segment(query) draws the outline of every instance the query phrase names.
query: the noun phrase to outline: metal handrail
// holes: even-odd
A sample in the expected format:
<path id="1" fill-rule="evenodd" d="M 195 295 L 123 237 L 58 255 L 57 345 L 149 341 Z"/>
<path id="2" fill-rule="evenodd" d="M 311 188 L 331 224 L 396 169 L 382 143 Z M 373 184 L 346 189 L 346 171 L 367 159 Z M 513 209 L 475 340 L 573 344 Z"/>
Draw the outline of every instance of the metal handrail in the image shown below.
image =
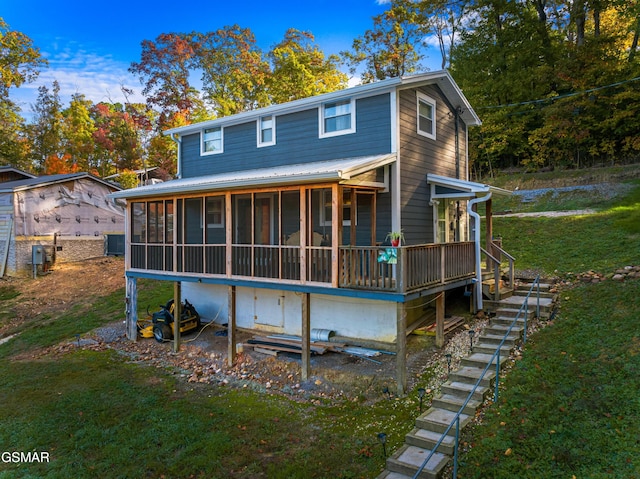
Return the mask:
<path id="1" fill-rule="evenodd" d="M 494 402 L 498 401 L 500 358 L 500 351 L 507 337 L 511 332 L 524 310 L 524 335 L 523 340 L 526 344 L 526 339 L 528 308 L 528 301 L 535 287 L 537 287 L 537 305 L 536 309 L 538 317 L 540 312 L 540 278 L 538 274 L 535 279 L 523 303 L 507 331 L 506 331 L 502 340 L 498 345 L 494 353 L 488 362 L 465 401 L 441 436 L 414 475 L 412 479 L 417 479 L 426 466 L 429 460 L 431 459 L 455 424 L 456 426 L 456 433 L 454 449 L 454 458 L 453 479 L 457 479 L 458 456 L 460 421 L 460 416 L 468 404 L 492 364 L 494 358 L 496 358 L 496 377 L 494 397 Z"/>

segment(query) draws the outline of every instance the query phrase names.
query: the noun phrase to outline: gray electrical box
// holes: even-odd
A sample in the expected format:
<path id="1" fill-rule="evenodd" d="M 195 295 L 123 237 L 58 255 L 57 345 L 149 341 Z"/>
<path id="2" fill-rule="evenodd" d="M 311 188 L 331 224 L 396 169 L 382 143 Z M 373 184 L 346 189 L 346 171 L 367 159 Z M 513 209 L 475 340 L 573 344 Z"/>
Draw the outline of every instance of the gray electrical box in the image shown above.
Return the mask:
<path id="1" fill-rule="evenodd" d="M 32 248 L 32 264 L 35 265 L 43 265 L 45 260 L 45 250 L 44 246 L 40 245 L 33 245 Z"/>

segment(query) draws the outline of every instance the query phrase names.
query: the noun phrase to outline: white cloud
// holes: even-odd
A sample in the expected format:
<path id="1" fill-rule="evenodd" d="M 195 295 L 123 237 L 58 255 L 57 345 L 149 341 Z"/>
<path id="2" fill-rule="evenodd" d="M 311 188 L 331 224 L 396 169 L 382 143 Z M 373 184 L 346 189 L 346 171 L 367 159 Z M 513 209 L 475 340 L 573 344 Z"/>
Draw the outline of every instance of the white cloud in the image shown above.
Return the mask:
<path id="1" fill-rule="evenodd" d="M 37 81 L 11 90 L 11 98 L 22 108 L 24 116 L 28 119 L 31 115 L 31 106 L 36 102 L 39 86 L 45 86 L 51 91 L 53 81 L 57 81 L 60 87 L 60 98 L 64 109 L 67 107 L 73 94 L 82 94 L 93 103 L 106 102 L 123 102 L 127 101 L 121 90 L 122 87 L 133 90 L 134 94 L 128 98 L 130 102 L 145 102 L 141 94 L 142 86 L 134 76 L 127 71 L 129 64 L 115 59 L 109 55 L 100 55 L 89 51 L 78 45 L 67 45 L 61 49 L 57 49 L 58 45 L 53 45 L 56 53 L 43 52 L 43 56 L 48 60 L 49 66 L 41 71 Z"/>

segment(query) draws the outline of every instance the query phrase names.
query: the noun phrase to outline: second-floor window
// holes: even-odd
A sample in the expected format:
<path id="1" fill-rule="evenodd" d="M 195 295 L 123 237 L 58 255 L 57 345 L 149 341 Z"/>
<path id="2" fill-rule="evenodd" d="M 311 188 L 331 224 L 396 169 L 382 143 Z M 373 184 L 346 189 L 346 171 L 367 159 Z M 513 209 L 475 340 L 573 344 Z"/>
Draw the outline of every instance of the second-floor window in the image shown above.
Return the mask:
<path id="1" fill-rule="evenodd" d="M 201 134 L 201 154 L 204 155 L 217 154 L 223 152 L 223 132 L 221 127 L 212 128 L 204 129 Z"/>
<path id="2" fill-rule="evenodd" d="M 258 129 L 257 133 L 258 137 L 258 147 L 274 145 L 275 143 L 275 117 L 271 116 L 265 116 L 258 119 Z"/>
<path id="3" fill-rule="evenodd" d="M 355 101 L 348 99 L 335 102 L 325 103 L 320 109 L 320 137 L 341 135 L 355 132 Z"/>
<path id="4" fill-rule="evenodd" d="M 423 94 L 419 93 L 417 95 L 417 133 L 421 135 L 436 140 L 436 102 L 431 98 Z"/>

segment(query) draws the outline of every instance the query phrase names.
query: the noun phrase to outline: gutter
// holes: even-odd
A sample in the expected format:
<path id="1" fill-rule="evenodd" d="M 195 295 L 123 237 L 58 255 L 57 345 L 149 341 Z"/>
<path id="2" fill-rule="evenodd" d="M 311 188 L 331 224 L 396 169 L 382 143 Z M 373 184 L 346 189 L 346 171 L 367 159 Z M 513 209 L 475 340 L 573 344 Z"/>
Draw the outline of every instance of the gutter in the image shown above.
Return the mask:
<path id="1" fill-rule="evenodd" d="M 491 197 L 493 193 L 489 192 L 488 194 L 482 197 L 478 197 L 473 199 L 468 202 L 467 207 L 468 214 L 474 218 L 474 239 L 476 258 L 476 279 L 474 277 L 476 305 L 476 311 L 483 311 L 482 284 L 481 255 L 480 237 L 481 231 L 480 216 L 477 212 L 473 211 L 473 206 L 479 203 L 488 201 Z"/>
<path id="2" fill-rule="evenodd" d="M 181 178 L 181 137 L 177 135 L 175 134 L 177 133 L 172 133 L 171 132 L 170 137 L 177 145 L 177 169 L 176 178 Z"/>

